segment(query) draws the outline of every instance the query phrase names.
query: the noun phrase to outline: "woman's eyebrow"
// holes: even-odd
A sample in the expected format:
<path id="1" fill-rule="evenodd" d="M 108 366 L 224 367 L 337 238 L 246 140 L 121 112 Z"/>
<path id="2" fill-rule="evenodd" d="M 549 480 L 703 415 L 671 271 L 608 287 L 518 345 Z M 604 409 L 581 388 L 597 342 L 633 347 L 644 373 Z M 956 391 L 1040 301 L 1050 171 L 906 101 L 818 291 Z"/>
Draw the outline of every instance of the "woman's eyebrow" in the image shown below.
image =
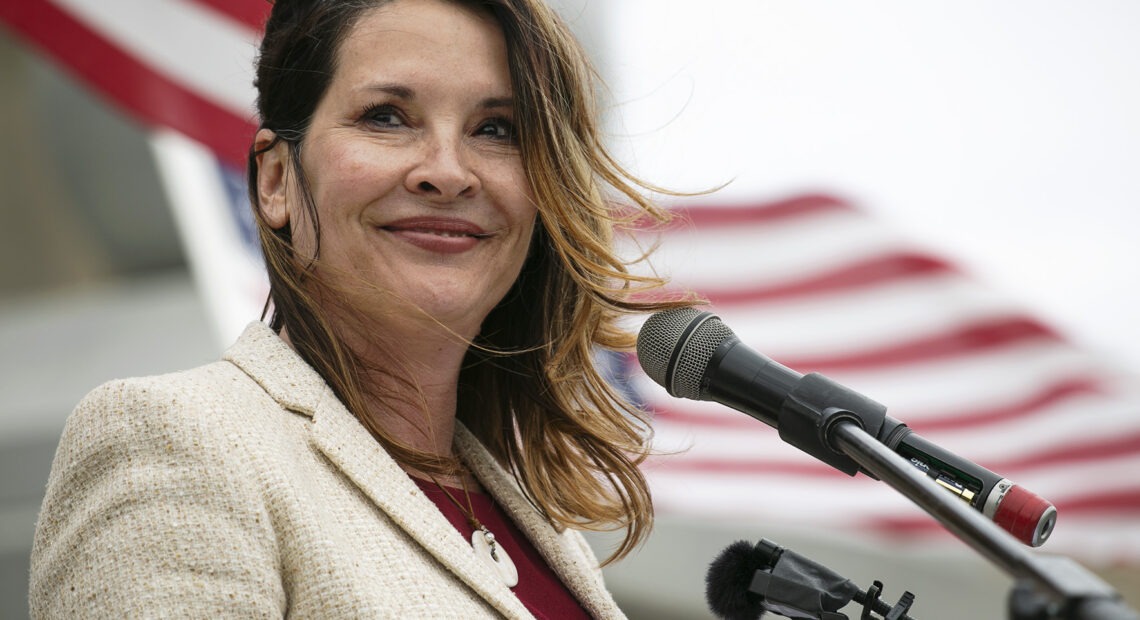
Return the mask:
<path id="1" fill-rule="evenodd" d="M 415 90 L 407 86 L 395 83 L 380 83 L 367 85 L 364 90 L 382 92 L 406 100 L 414 100 L 416 96 Z"/>
<path id="2" fill-rule="evenodd" d="M 514 100 L 512 96 L 504 96 L 502 97 L 490 97 L 485 99 L 480 102 L 479 107 L 483 109 L 500 108 L 513 108 Z"/>

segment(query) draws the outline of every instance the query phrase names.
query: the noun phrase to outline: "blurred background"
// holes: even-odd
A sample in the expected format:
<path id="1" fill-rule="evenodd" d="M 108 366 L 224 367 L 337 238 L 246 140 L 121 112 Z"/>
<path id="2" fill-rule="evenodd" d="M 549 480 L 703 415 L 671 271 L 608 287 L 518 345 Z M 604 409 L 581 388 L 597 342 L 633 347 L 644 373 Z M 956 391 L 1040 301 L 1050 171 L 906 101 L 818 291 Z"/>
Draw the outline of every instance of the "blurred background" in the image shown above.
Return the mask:
<path id="1" fill-rule="evenodd" d="M 582 38 L 609 87 L 602 95 L 614 150 L 642 177 L 673 189 L 698 190 L 729 183 L 714 195 L 664 202 L 686 213 L 692 225 L 665 236 L 660 269 L 709 295 L 726 321 L 760 350 L 803 371 L 821 370 L 891 406 L 892 414 L 1057 503 L 1062 518 L 1046 550 L 1074 556 L 1140 605 L 1140 492 L 1132 479 L 1140 464 L 1140 328 L 1134 318 L 1140 297 L 1140 115 L 1140 5 L 1123 1 L 1057 2 L 865 3 L 719 0 L 696 5 L 675 0 L 559 0 L 556 5 Z M 255 29 L 248 25 L 263 3 L 190 0 L 17 0 L 0 9 L 0 214 L 0 618 L 26 618 L 27 559 L 44 485 L 64 419 L 84 393 L 111 378 L 166 372 L 212 361 L 261 307 L 256 263 L 225 244 L 244 246 L 241 218 L 234 217 L 232 154 L 116 100 L 114 75 L 101 84 L 89 77 L 108 56 L 76 59 L 76 23 L 195 88 L 247 120 Z M 924 618 L 1002 618 L 1010 580 L 958 542 L 930 527 L 881 485 L 811 472 L 766 427 L 742 429 L 722 411 L 672 404 L 634 374 L 633 388 L 658 414 L 660 446 L 688 453 L 649 464 L 661 517 L 652 539 L 637 555 L 607 570 L 609 583 L 632 618 L 709 618 L 703 599 L 704 572 L 715 553 L 736 539 L 771 538 L 867 586 L 880 578 L 892 602 L 906 589 L 918 595 L 913 615 Z M 926 348 L 879 364 L 871 353 Z M 225 45 L 206 44 L 200 32 L 213 28 Z M 188 59 L 222 71 L 181 69 Z M 594 536 L 603 556 L 613 540 Z"/>

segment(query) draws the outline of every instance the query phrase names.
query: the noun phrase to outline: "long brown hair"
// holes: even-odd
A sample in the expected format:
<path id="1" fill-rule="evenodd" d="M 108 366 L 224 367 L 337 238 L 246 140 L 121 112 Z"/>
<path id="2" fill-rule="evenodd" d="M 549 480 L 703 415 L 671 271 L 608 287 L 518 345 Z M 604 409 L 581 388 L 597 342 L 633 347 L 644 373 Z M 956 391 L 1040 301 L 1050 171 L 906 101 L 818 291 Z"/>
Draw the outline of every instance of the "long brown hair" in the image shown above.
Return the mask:
<path id="1" fill-rule="evenodd" d="M 648 456 L 651 429 L 642 413 L 607 382 L 595 362 L 598 349 L 630 351 L 635 338 L 618 324 L 625 315 L 663 309 L 691 301 L 638 301 L 638 294 L 664 284 L 657 278 L 634 275 L 613 248 L 614 230 L 631 228 L 637 220 L 667 221 L 667 214 L 652 204 L 644 192 L 658 190 L 632 177 L 603 147 L 595 95 L 596 75 L 567 26 L 540 0 L 461 0 L 493 13 L 506 39 L 521 157 L 540 214 L 528 259 L 512 288 L 488 316 L 469 349 L 459 377 L 458 417 L 517 479 L 530 500 L 553 524 L 594 529 L 627 528 L 625 539 L 608 562 L 626 555 L 650 532 L 653 512 L 649 488 L 638 466 Z M 257 191 L 258 155 L 284 140 L 310 217 L 319 234 L 319 222 L 298 156 L 311 116 L 334 74 L 339 43 L 365 12 L 390 0 L 277 0 L 268 22 L 257 65 L 258 108 L 262 126 L 275 132 L 275 142 L 249 153 L 250 195 L 269 278 L 273 329 L 285 329 L 294 347 L 399 463 L 429 472 L 440 467 L 437 457 L 417 452 L 388 435 L 365 415 L 364 363 L 345 346 L 314 295 L 312 268 L 292 253 L 290 227 L 272 229 L 261 212 Z"/>

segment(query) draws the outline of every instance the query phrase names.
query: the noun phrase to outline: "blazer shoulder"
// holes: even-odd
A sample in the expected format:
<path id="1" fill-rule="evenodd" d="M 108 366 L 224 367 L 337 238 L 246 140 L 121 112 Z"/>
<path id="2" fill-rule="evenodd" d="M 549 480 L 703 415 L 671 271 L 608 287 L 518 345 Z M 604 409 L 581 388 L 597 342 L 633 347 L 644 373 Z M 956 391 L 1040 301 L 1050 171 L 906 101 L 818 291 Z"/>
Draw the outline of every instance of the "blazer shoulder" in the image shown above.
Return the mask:
<path id="1" fill-rule="evenodd" d="M 81 406 L 87 401 L 112 398 L 122 394 L 133 394 L 145 399 L 148 394 L 161 395 L 195 391 L 206 389 L 218 391 L 228 388 L 248 389 L 257 383 L 233 363 L 223 359 L 193 368 L 155 375 L 114 379 L 101 384 L 89 392 L 81 402 Z"/>
<path id="2" fill-rule="evenodd" d="M 295 416 L 280 406 L 252 379 L 231 363 L 219 361 L 194 369 L 161 375 L 114 380 L 97 387 L 83 398 L 68 418 L 58 445 L 48 483 L 48 491 L 73 482 L 72 476 L 89 477 L 112 469 L 133 471 L 133 466 L 148 462 L 164 463 L 176 457 L 187 463 L 223 463 L 233 461 L 238 455 L 278 450 L 277 443 L 296 437 L 287 428 L 296 425 Z"/>
<path id="3" fill-rule="evenodd" d="M 167 610 L 172 617 L 182 617 L 192 603 L 200 610 L 231 609 L 248 617 L 280 614 L 284 599 L 278 574 L 278 545 L 256 476 L 258 447 L 251 441 L 256 425 L 249 424 L 251 403 L 276 404 L 231 364 L 219 362 L 192 370 L 165 375 L 111 381 L 88 393 L 69 418 L 54 460 L 39 518 L 32 552 L 29 597 L 33 617 L 130 617 L 147 610 Z M 241 561 L 220 564 L 217 558 L 235 556 Z"/>
<path id="4" fill-rule="evenodd" d="M 215 460 L 228 460 L 227 453 L 234 447 L 232 443 L 259 426 L 264 427 L 282 410 L 256 383 L 232 364 L 220 361 L 193 369 L 161 375 L 112 380 L 99 386 L 85 396 L 67 419 L 54 460 L 48 490 L 67 472 L 84 476 L 93 475 L 104 468 L 127 469 L 142 462 L 163 461 L 169 456 L 193 457 L 197 462 L 214 455 Z"/>
<path id="5" fill-rule="evenodd" d="M 273 401 L 257 383 L 229 361 L 217 361 L 197 368 L 159 375 L 112 380 L 98 386 L 83 398 L 69 417 L 65 433 L 76 425 L 103 424 L 114 418 L 141 420 L 144 416 L 176 417 L 181 414 L 222 423 L 223 414 L 240 416 L 272 405 Z"/>

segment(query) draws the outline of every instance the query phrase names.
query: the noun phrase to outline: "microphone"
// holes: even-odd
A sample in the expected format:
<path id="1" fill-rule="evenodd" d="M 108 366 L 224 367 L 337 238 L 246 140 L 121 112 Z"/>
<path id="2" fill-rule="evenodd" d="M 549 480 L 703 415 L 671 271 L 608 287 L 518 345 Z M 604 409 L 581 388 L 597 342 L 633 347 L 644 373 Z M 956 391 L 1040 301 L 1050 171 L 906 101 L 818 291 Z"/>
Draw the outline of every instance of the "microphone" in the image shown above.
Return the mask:
<path id="1" fill-rule="evenodd" d="M 894 607 L 880 599 L 882 584 L 878 582 L 865 592 L 848 579 L 813 561 L 764 538 L 755 545 L 739 540 L 723 550 L 710 565 L 706 575 L 706 601 L 714 614 L 727 620 L 756 620 L 766 611 L 793 619 L 817 620 L 846 619 L 846 615 L 837 612 L 853 600 L 865 607 L 865 619 L 872 612 L 902 620 L 912 620 L 907 614 L 914 599 L 913 594 L 906 592 Z"/>
<path id="2" fill-rule="evenodd" d="M 1038 547 L 1047 540 L 1056 522 L 1057 511 L 1050 502 L 979 465 L 943 449 L 917 435 L 903 423 L 885 415 L 886 407 L 817 373 L 802 375 L 748 348 L 716 315 L 685 306 L 652 315 L 644 324 L 637 338 L 638 361 L 648 376 L 675 397 L 716 402 L 731 407 L 776 428 L 784 440 L 851 476 L 861 470 L 855 462 L 830 446 L 819 443 L 819 429 L 800 414 L 833 415 L 856 420 L 870 434 L 936 482 L 1027 545 Z"/>

